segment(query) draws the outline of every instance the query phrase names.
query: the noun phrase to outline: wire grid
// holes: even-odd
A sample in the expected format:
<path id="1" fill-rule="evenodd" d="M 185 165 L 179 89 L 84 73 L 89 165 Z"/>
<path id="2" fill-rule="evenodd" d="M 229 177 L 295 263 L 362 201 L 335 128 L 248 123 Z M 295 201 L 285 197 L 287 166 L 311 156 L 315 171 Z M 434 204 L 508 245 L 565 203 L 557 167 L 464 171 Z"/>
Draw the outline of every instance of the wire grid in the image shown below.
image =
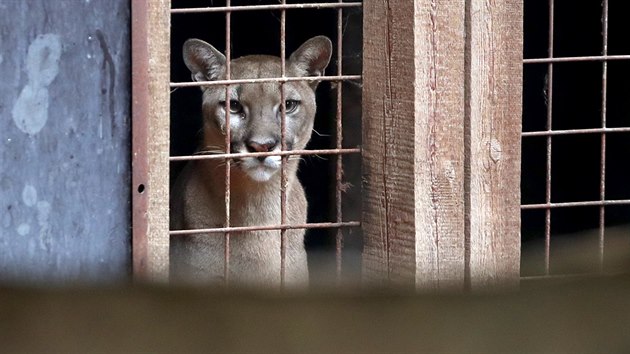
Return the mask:
<path id="1" fill-rule="evenodd" d="M 170 230 L 169 235 L 174 236 L 196 234 L 222 234 L 225 239 L 224 258 L 224 283 L 229 285 L 230 253 L 230 233 L 237 232 L 279 230 L 281 234 L 281 266 L 280 271 L 281 287 L 284 287 L 286 258 L 286 230 L 295 229 L 337 228 L 335 237 L 336 275 L 337 282 L 341 281 L 343 236 L 340 228 L 347 227 L 360 227 L 360 221 L 343 221 L 342 207 L 343 173 L 342 156 L 346 154 L 360 154 L 360 148 L 343 148 L 342 125 L 342 101 L 343 97 L 342 86 L 343 81 L 361 80 L 361 75 L 343 75 L 342 61 L 343 47 L 343 9 L 361 7 L 362 2 L 344 2 L 340 0 L 335 3 L 317 3 L 287 4 L 285 0 L 276 5 L 254 5 L 232 6 L 230 0 L 226 0 L 226 6 L 171 9 L 171 14 L 179 14 L 213 12 L 225 13 L 226 23 L 226 52 L 226 80 L 190 82 L 170 82 L 171 88 L 225 85 L 226 95 L 226 112 L 230 109 L 229 91 L 230 85 L 249 83 L 257 83 L 276 82 L 280 84 L 280 102 L 284 102 L 285 92 L 284 83 L 296 81 L 329 81 L 337 83 L 336 88 L 337 99 L 335 148 L 314 150 L 287 150 L 286 139 L 286 107 L 281 103 L 281 152 L 231 153 L 230 115 L 226 113 L 225 154 L 177 156 L 168 157 L 170 161 L 186 161 L 206 159 L 221 159 L 226 162 L 225 175 L 225 213 L 224 227 L 214 228 L 179 230 Z M 279 225 L 243 226 L 230 226 L 230 183 L 231 161 L 238 158 L 263 156 L 281 156 L 281 186 L 280 190 L 281 206 L 281 220 Z M 332 76 L 306 77 L 286 77 L 286 10 L 309 9 L 337 9 L 337 74 Z M 259 11 L 262 10 L 280 10 L 280 43 L 281 75 L 277 78 L 265 78 L 232 80 L 230 64 L 231 56 L 231 13 L 238 11 Z M 289 156 L 297 155 L 336 155 L 335 194 L 336 217 L 334 222 L 295 224 L 287 224 L 286 206 L 287 200 L 286 190 L 287 186 L 286 164 Z"/>
<path id="2" fill-rule="evenodd" d="M 523 65 L 547 64 L 547 80 L 545 89 L 547 93 L 546 131 L 522 132 L 522 138 L 542 136 L 546 138 L 546 160 L 545 202 L 536 204 L 521 204 L 521 210 L 545 210 L 544 245 L 544 275 L 528 276 L 522 278 L 543 278 L 575 276 L 574 274 L 565 274 L 557 275 L 551 274 L 550 266 L 551 232 L 551 210 L 557 208 L 562 208 L 595 206 L 599 207 L 598 272 L 604 272 L 605 218 L 605 207 L 615 205 L 630 205 L 630 199 L 606 200 L 606 134 L 630 132 L 630 127 L 619 127 L 611 128 L 607 127 L 607 98 L 608 62 L 616 60 L 630 60 L 630 55 L 608 55 L 608 29 L 609 11 L 608 0 L 602 0 L 602 44 L 601 55 L 593 56 L 554 57 L 554 0 L 549 1 L 548 58 L 524 58 Z M 600 128 L 557 130 L 553 130 L 553 71 L 555 63 L 578 62 L 601 62 L 602 68 L 602 90 Z M 600 135 L 601 148 L 599 178 L 599 200 L 554 203 L 551 199 L 552 163 L 552 141 L 554 136 L 567 135 L 582 135 L 585 134 L 596 134 Z"/>

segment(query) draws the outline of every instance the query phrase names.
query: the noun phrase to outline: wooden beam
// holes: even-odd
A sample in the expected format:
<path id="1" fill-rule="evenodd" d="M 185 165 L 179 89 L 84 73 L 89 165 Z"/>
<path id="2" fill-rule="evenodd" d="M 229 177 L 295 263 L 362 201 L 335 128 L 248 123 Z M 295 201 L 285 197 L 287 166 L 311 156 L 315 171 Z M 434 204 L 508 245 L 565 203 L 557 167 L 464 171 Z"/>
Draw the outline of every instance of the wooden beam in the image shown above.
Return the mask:
<path id="1" fill-rule="evenodd" d="M 169 88 L 170 68 L 170 0 L 132 0 L 132 8 L 132 144 L 133 240 L 133 268 L 134 278 L 141 280 L 164 281 L 168 280 L 169 258 L 169 209 L 169 124 L 170 94 Z"/>
<path id="2" fill-rule="evenodd" d="M 364 2 L 363 127 L 363 188 L 364 276 L 366 280 L 379 283 L 416 286 L 426 289 L 463 288 L 464 280 L 464 80 L 464 0 L 415 1 L 393 0 L 380 2 L 372 1 Z"/>
<path id="3" fill-rule="evenodd" d="M 439 289 L 461 289 L 464 283 L 465 255 L 464 218 L 464 98 L 465 0 L 443 0 L 439 1 L 416 1 L 416 74 L 415 96 L 416 134 L 415 172 L 416 182 L 416 212 L 417 284 L 420 288 Z"/>
<path id="4" fill-rule="evenodd" d="M 467 55 L 467 127 L 468 133 L 466 145 L 468 150 L 470 174 L 467 185 L 468 239 L 467 261 L 470 284 L 473 290 L 518 284 L 520 268 L 520 146 L 522 78 L 522 27 L 523 7 L 522 0 L 503 1 L 490 4 L 485 0 L 467 0 L 467 6 L 469 47 Z"/>

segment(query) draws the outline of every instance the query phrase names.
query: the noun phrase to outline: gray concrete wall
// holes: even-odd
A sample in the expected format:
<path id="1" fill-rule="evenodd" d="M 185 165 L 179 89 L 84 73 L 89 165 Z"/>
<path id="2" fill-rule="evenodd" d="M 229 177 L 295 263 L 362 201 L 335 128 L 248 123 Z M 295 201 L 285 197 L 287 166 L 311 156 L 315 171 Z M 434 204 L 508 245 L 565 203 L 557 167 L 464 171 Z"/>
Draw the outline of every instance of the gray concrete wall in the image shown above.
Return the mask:
<path id="1" fill-rule="evenodd" d="M 0 145 L 0 280 L 11 280 L 45 282 L 92 281 L 110 281 L 126 277 L 129 273 L 130 249 L 130 7 L 129 0 L 0 0 Z"/>

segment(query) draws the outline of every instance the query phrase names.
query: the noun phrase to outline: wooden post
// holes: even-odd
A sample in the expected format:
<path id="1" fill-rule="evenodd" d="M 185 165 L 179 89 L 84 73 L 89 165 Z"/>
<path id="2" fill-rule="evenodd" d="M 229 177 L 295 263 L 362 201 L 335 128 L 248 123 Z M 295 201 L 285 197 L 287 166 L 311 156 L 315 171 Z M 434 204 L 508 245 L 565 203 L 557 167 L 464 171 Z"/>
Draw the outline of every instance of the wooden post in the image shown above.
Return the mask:
<path id="1" fill-rule="evenodd" d="M 471 287 L 477 289 L 518 284 L 520 273 L 520 152 L 522 77 L 522 29 L 523 7 L 522 0 L 501 1 L 489 6 L 486 0 L 468 0 L 467 5 L 469 47 L 467 51 L 467 154 L 469 158 L 470 177 L 467 184 L 468 240 L 467 260 Z"/>
<path id="2" fill-rule="evenodd" d="M 169 85 L 170 69 L 170 0 L 132 0 L 132 138 L 132 150 L 133 234 L 133 270 L 135 278 L 141 280 L 164 281 L 168 280 L 169 250 L 169 124 L 170 94 Z"/>
<path id="3" fill-rule="evenodd" d="M 520 252 L 520 151 L 522 64 L 522 0 L 513 0 L 490 6 L 482 0 L 392 0 L 364 2 L 363 133 L 363 189 L 364 275 L 366 280 L 386 284 L 405 284 L 424 289 L 463 289 L 466 281 L 472 289 L 518 284 Z"/>
<path id="4" fill-rule="evenodd" d="M 425 289 L 462 289 L 464 285 L 464 88 L 464 0 L 411 1 L 394 0 L 390 1 L 368 1 L 364 3 L 363 132 L 363 188 L 364 276 L 367 281 L 415 286 Z"/>

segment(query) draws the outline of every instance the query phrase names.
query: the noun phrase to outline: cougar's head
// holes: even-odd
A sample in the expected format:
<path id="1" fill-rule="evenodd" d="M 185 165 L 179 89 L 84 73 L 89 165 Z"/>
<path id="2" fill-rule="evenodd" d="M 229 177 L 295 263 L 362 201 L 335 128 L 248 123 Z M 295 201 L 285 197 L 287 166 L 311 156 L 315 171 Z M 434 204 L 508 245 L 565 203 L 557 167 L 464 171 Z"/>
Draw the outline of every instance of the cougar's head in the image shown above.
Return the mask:
<path id="1" fill-rule="evenodd" d="M 287 150 L 303 149 L 310 138 L 316 109 L 315 92 L 317 82 L 293 81 L 284 83 L 284 102 L 281 101 L 281 84 L 276 82 L 233 84 L 226 89 L 224 85 L 203 86 L 204 144 L 215 149 L 225 149 L 226 117 L 229 113 L 231 144 L 231 153 L 281 151 L 281 127 L 282 105 L 286 114 L 285 142 Z M 207 42 L 196 39 L 190 39 L 184 43 L 183 52 L 184 61 L 190 70 L 194 81 L 212 81 L 226 79 L 226 57 Z M 290 77 L 321 76 L 328 64 L 332 53 L 332 45 L 330 40 L 322 35 L 310 39 L 293 52 L 285 64 L 285 76 Z M 251 55 L 232 60 L 230 64 L 230 79 L 248 79 L 281 77 L 281 59 L 277 56 Z M 261 182 L 267 181 L 281 168 L 281 156 L 268 156 L 266 157 L 249 157 L 238 160 L 236 165 L 252 179 Z"/>

